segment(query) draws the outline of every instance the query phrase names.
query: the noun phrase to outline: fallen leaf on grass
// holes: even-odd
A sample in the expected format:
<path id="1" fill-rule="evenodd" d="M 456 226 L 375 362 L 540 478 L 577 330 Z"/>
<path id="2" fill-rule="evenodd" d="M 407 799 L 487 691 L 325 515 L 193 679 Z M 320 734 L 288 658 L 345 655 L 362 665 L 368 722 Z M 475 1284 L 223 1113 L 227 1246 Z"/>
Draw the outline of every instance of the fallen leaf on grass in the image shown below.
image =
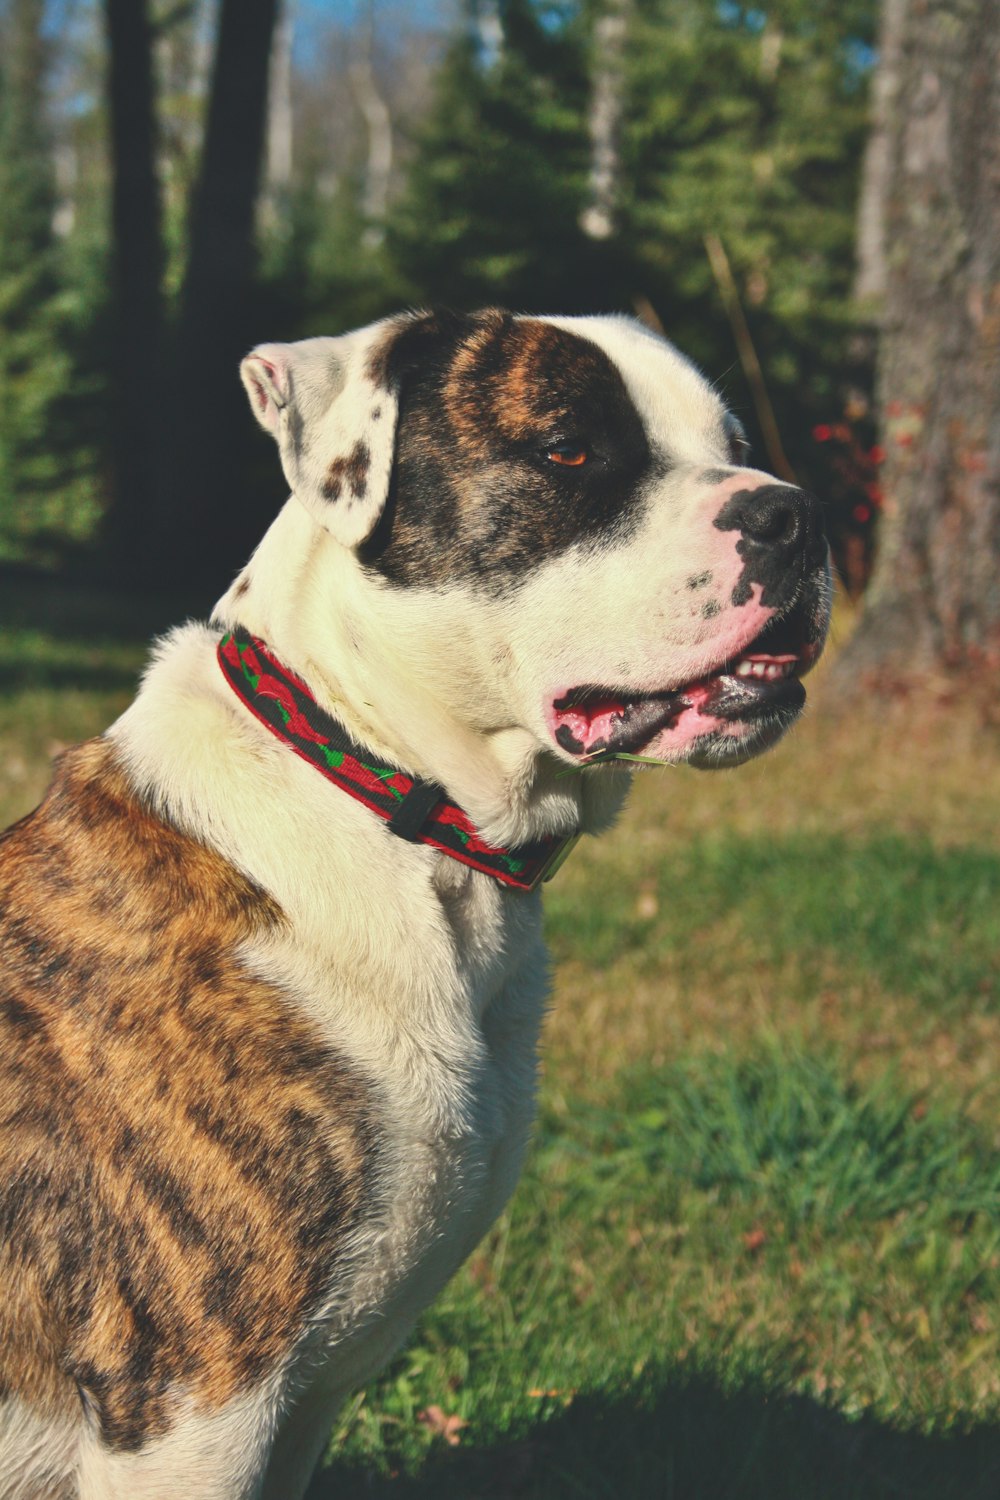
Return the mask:
<path id="1" fill-rule="evenodd" d="M 469 1425 L 466 1420 L 455 1414 L 447 1415 L 439 1405 L 433 1404 L 417 1413 L 417 1420 L 430 1429 L 432 1433 L 443 1437 L 449 1446 L 457 1446 L 460 1442 L 460 1432 Z"/>
<path id="2" fill-rule="evenodd" d="M 748 1252 L 755 1252 L 762 1248 L 767 1239 L 766 1231 L 762 1228 L 758 1226 L 742 1235 L 743 1244 Z"/>

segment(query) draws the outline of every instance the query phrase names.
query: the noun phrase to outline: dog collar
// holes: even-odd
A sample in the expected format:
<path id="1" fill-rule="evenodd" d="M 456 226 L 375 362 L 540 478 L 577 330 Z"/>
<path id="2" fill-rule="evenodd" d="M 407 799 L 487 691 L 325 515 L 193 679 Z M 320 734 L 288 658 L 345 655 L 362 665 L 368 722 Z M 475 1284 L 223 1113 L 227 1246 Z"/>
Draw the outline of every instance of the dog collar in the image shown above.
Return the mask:
<path id="1" fill-rule="evenodd" d="M 436 783 L 414 778 L 394 766 L 377 764 L 368 750 L 350 738 L 343 726 L 319 706 L 304 682 L 282 665 L 261 640 L 239 630 L 224 635 L 216 652 L 227 683 L 256 718 L 326 778 L 388 822 L 389 831 L 406 841 L 423 843 L 518 890 L 531 891 L 556 873 L 580 835 L 553 836 L 512 848 L 497 848 L 483 841 L 466 813 L 448 799 L 445 789 Z"/>

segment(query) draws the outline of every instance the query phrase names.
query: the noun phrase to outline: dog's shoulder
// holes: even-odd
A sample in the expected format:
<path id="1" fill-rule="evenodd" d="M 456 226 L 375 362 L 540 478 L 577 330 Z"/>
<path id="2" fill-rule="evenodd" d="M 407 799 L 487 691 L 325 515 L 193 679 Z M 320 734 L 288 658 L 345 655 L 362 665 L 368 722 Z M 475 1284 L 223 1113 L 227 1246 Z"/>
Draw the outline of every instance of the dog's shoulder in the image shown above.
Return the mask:
<path id="1" fill-rule="evenodd" d="M 339 1246 L 346 1248 L 371 1199 L 379 1154 L 378 1124 L 367 1084 L 270 985 L 243 966 L 240 946 L 283 923 L 275 902 L 216 852 L 159 818 L 137 797 L 107 741 L 97 739 L 64 755 L 44 803 L 0 840 L 0 1284 L 17 1291 L 0 1306 L 0 1351 L 0 1388 L 50 1406 L 58 1391 L 57 1369 L 92 1395 L 108 1442 L 135 1446 L 167 1423 L 170 1393 L 181 1385 L 207 1406 L 218 1406 L 287 1358 L 335 1279 Z"/>

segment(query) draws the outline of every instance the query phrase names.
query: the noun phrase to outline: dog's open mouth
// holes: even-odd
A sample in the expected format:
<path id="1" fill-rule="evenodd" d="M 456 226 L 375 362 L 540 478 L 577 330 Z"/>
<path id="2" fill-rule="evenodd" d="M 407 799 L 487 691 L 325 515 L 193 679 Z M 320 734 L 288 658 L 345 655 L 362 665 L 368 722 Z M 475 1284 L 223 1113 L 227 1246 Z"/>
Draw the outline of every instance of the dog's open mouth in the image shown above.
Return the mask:
<path id="1" fill-rule="evenodd" d="M 797 716 L 806 698 L 801 679 L 819 657 L 821 644 L 808 640 L 804 615 L 798 610 L 780 620 L 772 620 L 744 650 L 704 676 L 661 693 L 625 693 L 594 685 L 577 686 L 553 702 L 551 721 L 556 742 L 567 753 L 585 760 L 640 755 L 692 714 L 704 718 L 705 735 L 726 726 L 753 725 L 768 718 L 783 729 Z"/>

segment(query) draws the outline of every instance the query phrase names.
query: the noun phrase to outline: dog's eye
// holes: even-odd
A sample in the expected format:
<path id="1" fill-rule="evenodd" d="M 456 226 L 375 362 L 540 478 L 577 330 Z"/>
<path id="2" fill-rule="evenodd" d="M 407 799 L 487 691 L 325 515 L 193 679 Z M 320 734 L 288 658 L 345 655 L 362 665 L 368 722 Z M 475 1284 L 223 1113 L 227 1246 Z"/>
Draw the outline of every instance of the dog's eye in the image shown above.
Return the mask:
<path id="1" fill-rule="evenodd" d="M 579 467 L 585 464 L 590 456 L 587 449 L 577 444 L 567 443 L 554 445 L 546 449 L 545 454 L 548 461 L 565 466 Z"/>
<path id="2" fill-rule="evenodd" d="M 729 460 L 732 465 L 739 466 L 746 466 L 749 460 L 751 450 L 751 446 L 741 422 L 729 412 L 723 421 L 729 450 Z"/>

